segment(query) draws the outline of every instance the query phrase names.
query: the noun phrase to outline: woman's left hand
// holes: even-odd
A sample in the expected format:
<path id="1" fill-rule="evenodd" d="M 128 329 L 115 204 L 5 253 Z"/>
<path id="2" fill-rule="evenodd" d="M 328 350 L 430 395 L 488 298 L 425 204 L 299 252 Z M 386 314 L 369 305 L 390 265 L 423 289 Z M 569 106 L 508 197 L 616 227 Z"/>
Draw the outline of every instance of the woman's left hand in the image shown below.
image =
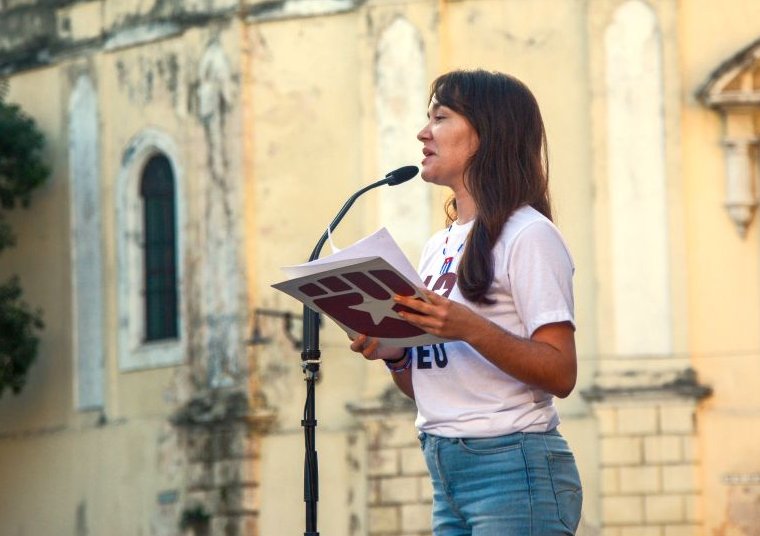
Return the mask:
<path id="1" fill-rule="evenodd" d="M 464 305 L 453 301 L 425 288 L 418 289 L 427 297 L 429 303 L 411 296 L 395 296 L 393 300 L 414 312 L 402 311 L 398 313 L 404 320 L 428 333 L 447 339 L 456 340 L 465 340 L 467 334 L 477 328 L 478 322 L 485 320 L 481 316 L 474 312 Z"/>

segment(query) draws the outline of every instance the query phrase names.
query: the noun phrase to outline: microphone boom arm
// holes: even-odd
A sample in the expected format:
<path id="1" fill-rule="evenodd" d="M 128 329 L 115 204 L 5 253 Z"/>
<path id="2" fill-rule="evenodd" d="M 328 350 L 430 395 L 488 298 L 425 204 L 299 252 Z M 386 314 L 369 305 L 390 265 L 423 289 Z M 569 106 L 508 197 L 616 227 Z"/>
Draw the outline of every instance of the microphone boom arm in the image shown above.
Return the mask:
<path id="1" fill-rule="evenodd" d="M 306 530 L 303 536 L 319 536 L 317 530 L 318 476 L 318 462 L 315 444 L 315 431 L 317 424 L 315 412 L 315 384 L 318 377 L 321 353 L 319 349 L 319 314 L 305 305 L 303 311 L 301 364 L 307 385 L 307 395 L 301 425 L 304 429 L 305 442 L 304 471 L 304 493 Z M 309 258 L 309 262 L 317 259 L 328 237 L 328 233 L 332 233 L 359 196 L 372 189 L 386 184 L 396 185 L 409 180 L 417 174 L 418 168 L 411 166 L 405 166 L 388 174 L 382 179 L 360 189 L 348 199 L 317 242 Z"/>
<path id="2" fill-rule="evenodd" d="M 389 183 L 390 179 L 388 178 L 384 178 L 361 189 L 355 193 L 349 198 L 329 225 L 329 232 L 332 233 L 351 207 L 358 197 L 370 190 Z M 317 243 L 309 258 L 309 262 L 315 260 L 319 257 L 322 248 L 328 237 L 328 232 L 326 229 Z"/>

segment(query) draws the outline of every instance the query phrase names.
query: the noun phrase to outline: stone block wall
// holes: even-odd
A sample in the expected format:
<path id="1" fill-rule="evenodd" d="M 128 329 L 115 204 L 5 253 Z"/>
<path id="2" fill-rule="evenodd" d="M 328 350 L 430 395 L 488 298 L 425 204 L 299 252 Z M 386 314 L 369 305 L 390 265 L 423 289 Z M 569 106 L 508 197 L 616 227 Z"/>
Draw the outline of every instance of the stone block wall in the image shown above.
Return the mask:
<path id="1" fill-rule="evenodd" d="M 186 534 L 201 535 L 255 535 L 256 521 L 259 505 L 257 485 L 260 479 L 257 474 L 260 441 L 253 440 L 249 428 L 245 422 L 215 423 L 209 426 L 194 426 L 186 430 L 185 434 L 188 457 L 188 473 L 185 502 L 187 511 L 201 512 L 209 517 L 206 522 L 199 521 L 186 527 Z"/>
<path id="2" fill-rule="evenodd" d="M 260 437 L 273 422 L 274 414 L 268 411 L 248 408 L 244 393 L 234 391 L 230 393 L 214 393 L 194 399 L 174 415 L 172 421 L 180 430 L 187 463 L 187 476 L 183 501 L 183 512 L 180 524 L 184 536 L 255 536 L 259 535 L 257 521 L 260 510 Z"/>
<path id="3" fill-rule="evenodd" d="M 593 404 L 599 427 L 600 441 L 601 496 L 603 536 L 697 536 L 702 535 L 701 488 L 698 476 L 699 456 L 696 439 L 696 402 L 686 399 L 646 400 L 608 400 Z"/>
<path id="4" fill-rule="evenodd" d="M 432 487 L 414 427 L 415 412 L 413 407 L 391 408 L 380 405 L 372 409 L 355 410 L 366 437 L 368 502 L 367 507 L 367 536 L 427 536 L 431 534 Z"/>

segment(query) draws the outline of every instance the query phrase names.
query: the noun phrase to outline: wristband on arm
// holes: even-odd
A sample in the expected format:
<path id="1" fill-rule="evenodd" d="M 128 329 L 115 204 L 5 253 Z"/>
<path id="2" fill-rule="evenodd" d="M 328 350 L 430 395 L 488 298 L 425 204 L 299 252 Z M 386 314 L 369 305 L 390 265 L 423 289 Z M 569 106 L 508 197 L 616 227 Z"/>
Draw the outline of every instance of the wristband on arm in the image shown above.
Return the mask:
<path id="1" fill-rule="evenodd" d="M 402 372 L 410 367 L 412 363 L 412 358 L 410 348 L 406 347 L 401 357 L 392 360 L 384 359 L 385 364 L 388 369 L 389 370 L 394 373 L 398 373 Z"/>

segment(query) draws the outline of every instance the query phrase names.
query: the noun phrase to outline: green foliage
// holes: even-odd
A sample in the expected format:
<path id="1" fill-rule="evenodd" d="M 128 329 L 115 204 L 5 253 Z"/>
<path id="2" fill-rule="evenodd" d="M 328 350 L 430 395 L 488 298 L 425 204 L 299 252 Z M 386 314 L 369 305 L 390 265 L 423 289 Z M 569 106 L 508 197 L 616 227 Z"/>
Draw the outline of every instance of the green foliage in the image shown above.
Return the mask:
<path id="1" fill-rule="evenodd" d="M 17 106 L 5 102 L 8 90 L 8 81 L 0 78 L 0 252 L 16 244 L 15 237 L 10 226 L 3 216 L 3 212 L 18 206 L 28 207 L 31 199 L 31 192 L 42 184 L 49 174 L 49 170 L 42 159 L 41 153 L 45 139 L 33 120 Z M 43 326 L 40 310 L 34 311 L 23 300 L 18 277 L 14 276 L 4 283 L 0 282 L 0 398 L 6 389 L 18 394 L 25 384 L 27 373 L 36 356 L 39 340 L 37 333 Z"/>
<path id="2" fill-rule="evenodd" d="M 37 128 L 32 118 L 28 117 L 17 105 L 9 104 L 0 99 L 0 206 L 4 209 L 12 209 L 18 201 L 24 206 L 28 206 L 32 191 L 40 185 L 47 178 L 49 171 L 41 158 L 40 153 L 44 145 L 44 138 L 42 134 Z"/>
<path id="3" fill-rule="evenodd" d="M 8 387 L 16 394 L 20 392 L 26 381 L 26 374 L 36 355 L 39 340 L 35 335 L 35 330 L 43 327 L 40 311 L 32 311 L 26 303 L 21 300 L 22 291 L 17 277 L 13 277 L 7 282 L 0 285 L 0 378 L 0 397 Z"/>

